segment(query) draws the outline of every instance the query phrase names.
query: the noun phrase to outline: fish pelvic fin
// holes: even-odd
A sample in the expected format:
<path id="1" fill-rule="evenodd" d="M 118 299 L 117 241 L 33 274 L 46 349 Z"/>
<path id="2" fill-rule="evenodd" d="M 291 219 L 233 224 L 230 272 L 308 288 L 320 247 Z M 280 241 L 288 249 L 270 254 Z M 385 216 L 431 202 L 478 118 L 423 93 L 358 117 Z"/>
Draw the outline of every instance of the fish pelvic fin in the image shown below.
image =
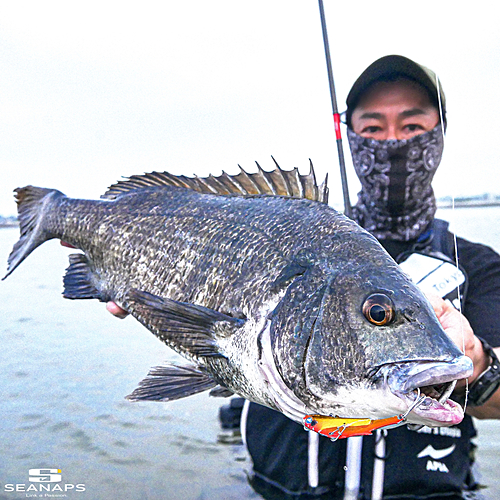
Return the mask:
<path id="1" fill-rule="evenodd" d="M 128 293 L 129 310 L 141 323 L 156 334 L 159 338 L 178 351 L 194 356 L 215 357 L 225 357 L 219 350 L 217 339 L 231 334 L 244 324 L 244 319 L 235 318 L 202 306 L 160 297 L 147 292 L 134 289 Z"/>
<path id="2" fill-rule="evenodd" d="M 218 384 L 207 372 L 200 367 L 192 366 L 181 366 L 168 364 L 170 365 L 154 367 L 148 374 L 148 375 L 130 395 L 125 398 L 132 401 L 170 401 L 190 396 L 216 387 Z"/>
<path id="3" fill-rule="evenodd" d="M 88 258 L 83 254 L 77 253 L 79 254 L 71 254 L 69 257 L 70 264 L 63 279 L 64 285 L 63 297 L 70 299 L 93 299 L 95 298 L 104 301 L 100 291 L 93 285 L 92 280 L 93 275 Z"/>
<path id="4" fill-rule="evenodd" d="M 209 394 L 212 397 L 224 397 L 224 398 L 232 396 L 235 394 L 234 392 L 224 386 L 220 385 L 211 390 Z"/>
<path id="5" fill-rule="evenodd" d="M 45 229 L 43 221 L 44 216 L 47 211 L 47 207 L 53 202 L 54 198 L 64 196 L 61 192 L 53 189 L 48 189 L 31 186 L 14 189 L 18 210 L 18 218 L 20 226 L 20 238 L 14 246 L 12 251 L 8 259 L 8 271 L 3 279 L 7 278 L 14 270 L 33 250 L 46 241 L 58 236 Z"/>
<path id="6" fill-rule="evenodd" d="M 122 194 L 146 188 L 168 186 L 172 186 L 190 189 L 200 193 L 231 196 L 266 195 L 282 196 L 307 199 L 324 203 L 328 203 L 328 195 L 327 178 L 322 184 L 318 185 L 311 161 L 309 174 L 300 174 L 297 167 L 292 170 L 283 170 L 273 158 L 276 168 L 271 171 L 264 171 L 256 161 L 258 171 L 254 173 L 247 173 L 240 165 L 240 174 L 230 175 L 224 172 L 220 176 L 196 177 L 189 177 L 182 175 L 177 176 L 166 172 L 155 172 L 132 176 L 111 186 L 101 198 L 113 200 Z"/>

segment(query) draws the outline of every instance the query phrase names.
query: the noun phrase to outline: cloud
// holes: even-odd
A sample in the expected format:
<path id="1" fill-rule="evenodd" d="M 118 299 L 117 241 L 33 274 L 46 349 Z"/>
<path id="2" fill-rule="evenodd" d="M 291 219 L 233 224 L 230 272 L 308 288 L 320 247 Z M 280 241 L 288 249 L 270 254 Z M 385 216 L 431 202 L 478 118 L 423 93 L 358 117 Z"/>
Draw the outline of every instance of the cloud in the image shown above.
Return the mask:
<path id="1" fill-rule="evenodd" d="M 0 107 L 1 111 L 0 130 L 0 214 L 9 215 L 16 211 L 10 192 L 19 185 L 34 184 L 57 188 L 72 196 L 95 197 L 119 177 L 152 170 L 166 170 L 183 174 L 236 171 L 238 162 L 248 169 L 256 159 L 265 167 L 272 168 L 271 153 L 286 168 L 307 168 L 310 157 L 321 176 L 330 172 L 331 198 L 342 205 L 331 108 L 318 9 L 314 2 L 259 1 L 169 2 L 102 2 L 70 3 L 66 2 L 4 2 L 0 8 Z M 354 79 L 373 60 L 389 53 L 402 53 L 439 72 L 447 95 L 450 124 L 443 163 L 433 183 L 438 195 L 500 191 L 496 174 L 497 158 L 494 146 L 500 133 L 494 116 L 498 107 L 499 36 L 491 18 L 473 10 L 457 9 L 450 3 L 420 2 L 419 9 L 396 2 L 385 2 L 383 7 L 367 2 L 341 4 L 327 0 L 325 5 L 339 109 Z M 351 197 L 355 199 L 358 183 L 350 168 Z"/>

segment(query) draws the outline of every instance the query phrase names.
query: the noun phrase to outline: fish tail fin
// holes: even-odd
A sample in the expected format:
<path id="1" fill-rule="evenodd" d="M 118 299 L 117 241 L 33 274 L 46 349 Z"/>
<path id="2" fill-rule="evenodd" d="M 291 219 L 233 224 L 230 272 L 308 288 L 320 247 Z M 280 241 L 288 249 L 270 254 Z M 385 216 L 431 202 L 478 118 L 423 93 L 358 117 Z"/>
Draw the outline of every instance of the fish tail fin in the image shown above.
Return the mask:
<path id="1" fill-rule="evenodd" d="M 8 259 L 8 272 L 2 279 L 7 278 L 14 270 L 33 250 L 46 241 L 57 236 L 48 232 L 44 226 L 43 221 L 47 205 L 51 202 L 54 197 L 65 196 L 60 192 L 53 189 L 48 189 L 31 186 L 15 189 L 16 197 L 16 201 L 18 205 L 18 217 L 20 228 L 20 238 L 14 246 L 12 251 Z"/>

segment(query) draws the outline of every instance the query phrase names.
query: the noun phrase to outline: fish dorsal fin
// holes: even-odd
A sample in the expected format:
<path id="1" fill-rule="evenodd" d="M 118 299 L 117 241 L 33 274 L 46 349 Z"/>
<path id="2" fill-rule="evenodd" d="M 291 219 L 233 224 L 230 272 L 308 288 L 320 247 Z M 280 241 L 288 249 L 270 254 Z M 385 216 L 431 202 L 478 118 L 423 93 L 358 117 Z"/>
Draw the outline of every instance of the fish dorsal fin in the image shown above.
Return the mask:
<path id="1" fill-rule="evenodd" d="M 275 195 L 296 198 L 303 198 L 324 203 L 328 203 L 328 195 L 327 178 L 318 186 L 312 163 L 311 161 L 309 174 L 300 174 L 297 167 L 288 171 L 281 169 L 274 159 L 276 170 L 268 172 L 263 170 L 257 162 L 258 171 L 254 173 L 247 173 L 240 165 L 240 172 L 235 175 L 230 175 L 224 172 L 219 176 L 197 177 L 189 177 L 182 175 L 177 176 L 166 172 L 154 172 L 141 175 L 136 175 L 110 186 L 102 198 L 112 200 L 125 193 L 149 187 L 173 186 L 191 189 L 200 193 L 237 196 L 260 195 Z"/>

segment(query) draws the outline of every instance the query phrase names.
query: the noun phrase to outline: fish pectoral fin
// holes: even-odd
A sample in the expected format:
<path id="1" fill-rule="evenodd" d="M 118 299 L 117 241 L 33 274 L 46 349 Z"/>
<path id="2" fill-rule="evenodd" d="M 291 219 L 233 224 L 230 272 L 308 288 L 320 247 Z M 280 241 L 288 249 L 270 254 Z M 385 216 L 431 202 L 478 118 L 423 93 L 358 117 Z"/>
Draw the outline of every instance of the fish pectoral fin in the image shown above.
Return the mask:
<path id="1" fill-rule="evenodd" d="M 167 365 L 155 367 L 151 370 L 146 378 L 140 382 L 139 387 L 125 398 L 132 401 L 170 401 L 182 398 L 202 392 L 217 386 L 218 384 L 206 371 L 199 367 L 193 365 L 189 366 Z"/>
<path id="2" fill-rule="evenodd" d="M 224 357 L 217 344 L 217 338 L 225 337 L 232 334 L 245 323 L 244 319 L 235 318 L 202 306 L 160 297 L 140 290 L 135 289 L 130 291 L 128 296 L 131 304 L 130 310 L 137 319 L 156 334 L 160 338 L 168 344 L 173 344 L 182 351 L 187 351 L 190 355 L 201 356 Z"/>
<path id="3" fill-rule="evenodd" d="M 102 301 L 103 299 L 101 294 L 92 283 L 92 271 L 89 265 L 89 259 L 83 254 L 80 253 L 76 254 L 71 254 L 69 257 L 70 264 L 63 279 L 64 285 L 63 297 L 70 299 L 92 299 L 96 298 Z"/>
<path id="4" fill-rule="evenodd" d="M 278 276 L 272 284 L 272 290 L 276 292 L 289 285 L 293 279 L 303 275 L 310 266 L 296 260 L 293 260 L 283 268 Z"/>

